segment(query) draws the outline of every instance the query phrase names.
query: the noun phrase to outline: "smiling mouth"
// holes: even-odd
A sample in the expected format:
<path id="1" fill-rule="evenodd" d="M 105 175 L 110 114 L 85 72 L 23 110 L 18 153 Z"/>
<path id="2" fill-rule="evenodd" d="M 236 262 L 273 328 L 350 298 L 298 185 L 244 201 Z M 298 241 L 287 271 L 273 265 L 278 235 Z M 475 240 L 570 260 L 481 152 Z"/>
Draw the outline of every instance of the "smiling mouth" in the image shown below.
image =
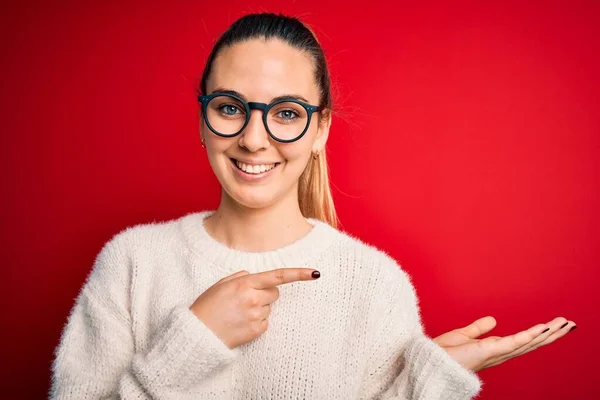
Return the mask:
<path id="1" fill-rule="evenodd" d="M 277 167 L 280 163 L 278 162 L 270 164 L 252 165 L 243 163 L 235 159 L 231 158 L 230 159 L 236 168 L 248 174 L 253 175 L 258 175 L 262 173 L 267 172 Z"/>

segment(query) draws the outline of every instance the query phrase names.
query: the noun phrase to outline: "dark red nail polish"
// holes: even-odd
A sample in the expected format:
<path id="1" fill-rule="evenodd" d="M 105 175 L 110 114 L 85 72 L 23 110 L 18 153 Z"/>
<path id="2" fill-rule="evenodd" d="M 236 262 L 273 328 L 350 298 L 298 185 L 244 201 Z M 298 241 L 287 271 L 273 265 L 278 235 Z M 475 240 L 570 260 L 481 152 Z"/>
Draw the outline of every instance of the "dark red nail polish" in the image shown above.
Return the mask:
<path id="1" fill-rule="evenodd" d="M 566 323 L 562 325 L 559 329 L 561 329 L 568 325 L 568 322 L 566 322 Z"/>
<path id="2" fill-rule="evenodd" d="M 576 325 L 572 327 L 569 331 L 570 332 L 577 328 L 577 325 Z"/>
<path id="3" fill-rule="evenodd" d="M 313 271 L 311 275 L 312 277 L 316 279 L 320 277 L 320 272 L 318 271 Z"/>

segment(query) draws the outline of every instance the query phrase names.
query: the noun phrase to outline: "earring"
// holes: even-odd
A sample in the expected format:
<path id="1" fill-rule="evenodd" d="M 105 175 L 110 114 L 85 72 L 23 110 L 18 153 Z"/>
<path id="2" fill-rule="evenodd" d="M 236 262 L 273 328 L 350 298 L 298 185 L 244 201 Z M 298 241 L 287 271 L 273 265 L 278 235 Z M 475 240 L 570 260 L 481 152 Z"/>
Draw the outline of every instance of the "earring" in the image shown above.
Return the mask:
<path id="1" fill-rule="evenodd" d="M 202 136 L 201 143 L 201 145 L 204 149 L 205 147 L 204 136 L 203 138 Z"/>

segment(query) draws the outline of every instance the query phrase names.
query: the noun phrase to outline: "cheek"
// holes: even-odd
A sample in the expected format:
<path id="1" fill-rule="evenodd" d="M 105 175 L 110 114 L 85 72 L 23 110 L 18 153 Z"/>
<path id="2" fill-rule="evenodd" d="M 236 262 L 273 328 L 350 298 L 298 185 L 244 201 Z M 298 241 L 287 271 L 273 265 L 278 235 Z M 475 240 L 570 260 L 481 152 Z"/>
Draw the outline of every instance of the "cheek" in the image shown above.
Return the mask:
<path id="1" fill-rule="evenodd" d="M 298 170 L 303 170 L 307 162 L 310 157 L 310 144 L 306 145 L 298 143 L 291 146 L 280 146 L 279 154 L 285 159 L 287 165 L 285 166 L 289 169 Z"/>
<path id="2" fill-rule="evenodd" d="M 312 153 L 312 146 L 315 139 L 316 131 L 312 128 L 301 138 L 296 142 L 285 144 L 278 144 L 277 147 L 278 151 L 287 162 L 291 163 L 299 163 L 305 165 L 310 158 Z"/>
<path id="3" fill-rule="evenodd" d="M 224 156 L 224 153 L 227 151 L 228 147 L 223 141 L 216 138 L 206 138 L 206 155 L 211 168 L 217 177 L 220 179 L 228 175 L 226 171 L 230 168 L 230 163 L 229 158 Z"/>

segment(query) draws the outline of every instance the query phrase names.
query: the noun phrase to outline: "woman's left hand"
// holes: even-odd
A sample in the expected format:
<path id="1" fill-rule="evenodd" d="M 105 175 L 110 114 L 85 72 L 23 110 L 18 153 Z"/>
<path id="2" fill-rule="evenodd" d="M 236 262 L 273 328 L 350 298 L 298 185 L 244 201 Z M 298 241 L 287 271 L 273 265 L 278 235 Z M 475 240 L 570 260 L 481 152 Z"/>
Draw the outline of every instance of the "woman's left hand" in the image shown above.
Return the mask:
<path id="1" fill-rule="evenodd" d="M 569 321 L 562 317 L 558 317 L 545 324 L 539 324 L 521 332 L 506 337 L 492 336 L 481 339 L 475 339 L 491 330 L 496 326 L 496 320 L 490 316 L 478 319 L 469 325 L 443 334 L 433 339 L 441 347 L 454 359 L 465 367 L 473 371 L 477 371 L 500 364 L 510 359 L 524 354 L 543 346 L 551 343 L 568 333 L 575 325 L 573 321 Z"/>

